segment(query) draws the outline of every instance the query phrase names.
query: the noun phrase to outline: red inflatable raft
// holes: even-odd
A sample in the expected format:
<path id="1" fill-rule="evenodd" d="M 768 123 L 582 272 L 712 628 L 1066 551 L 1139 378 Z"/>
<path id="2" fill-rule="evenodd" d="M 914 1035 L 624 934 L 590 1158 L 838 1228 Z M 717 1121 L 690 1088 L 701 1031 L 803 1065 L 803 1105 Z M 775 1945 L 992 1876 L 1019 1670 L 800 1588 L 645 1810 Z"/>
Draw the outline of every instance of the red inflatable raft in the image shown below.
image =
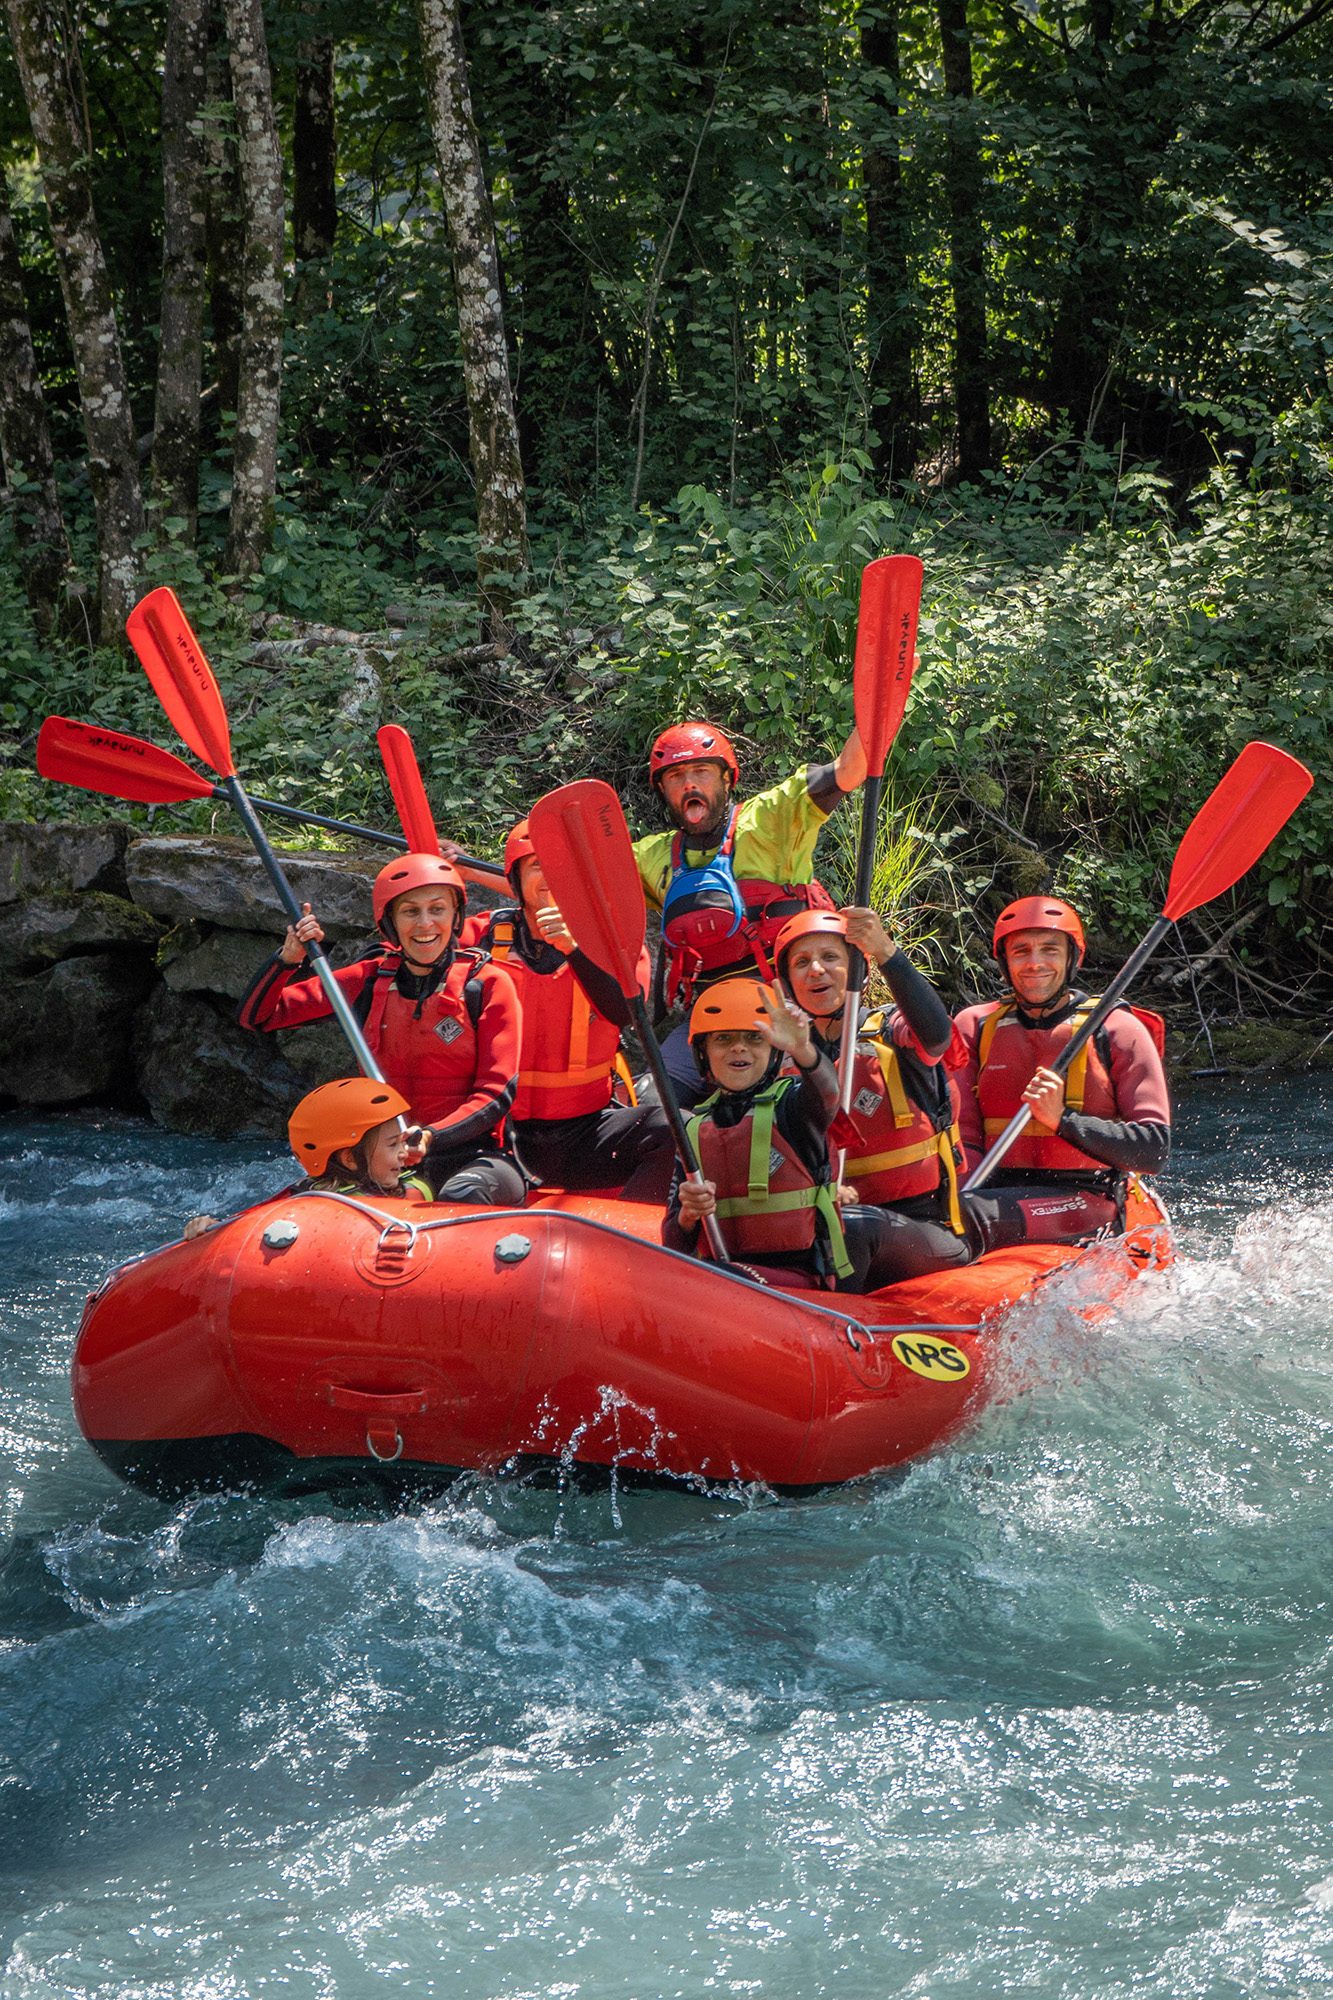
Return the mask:
<path id="1" fill-rule="evenodd" d="M 845 1480 L 910 1459 L 946 1438 L 987 1394 L 995 1321 L 1057 1271 L 1088 1257 L 1094 1310 L 1103 1309 L 1145 1266 L 1170 1259 L 1169 1231 L 1157 1202 L 1136 1190 L 1126 1237 L 1090 1249 L 1027 1246 L 863 1298 L 754 1282 L 660 1247 L 658 1210 L 606 1198 L 545 1194 L 523 1211 L 424 1207 L 319 1194 L 286 1195 L 114 1271 L 86 1303 L 72 1372 L 76 1413 L 85 1436 L 109 1466 L 128 1481 L 165 1494 L 240 1483 L 322 1483 L 356 1469 L 384 1478 L 521 1467 L 536 1461 L 722 1484 L 738 1481 L 801 1489 Z"/>

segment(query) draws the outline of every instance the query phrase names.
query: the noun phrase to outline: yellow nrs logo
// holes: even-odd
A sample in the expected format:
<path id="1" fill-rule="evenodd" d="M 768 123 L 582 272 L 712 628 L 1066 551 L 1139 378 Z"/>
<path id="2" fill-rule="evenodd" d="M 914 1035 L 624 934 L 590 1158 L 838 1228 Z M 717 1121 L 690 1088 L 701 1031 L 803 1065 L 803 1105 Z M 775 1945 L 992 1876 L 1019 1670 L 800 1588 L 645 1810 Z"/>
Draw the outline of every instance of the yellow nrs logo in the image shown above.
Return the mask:
<path id="1" fill-rule="evenodd" d="M 933 1382 L 960 1381 L 970 1373 L 970 1364 L 966 1354 L 949 1342 L 924 1335 L 920 1336 L 896 1335 L 892 1342 L 892 1348 L 898 1359 L 911 1371 Z"/>

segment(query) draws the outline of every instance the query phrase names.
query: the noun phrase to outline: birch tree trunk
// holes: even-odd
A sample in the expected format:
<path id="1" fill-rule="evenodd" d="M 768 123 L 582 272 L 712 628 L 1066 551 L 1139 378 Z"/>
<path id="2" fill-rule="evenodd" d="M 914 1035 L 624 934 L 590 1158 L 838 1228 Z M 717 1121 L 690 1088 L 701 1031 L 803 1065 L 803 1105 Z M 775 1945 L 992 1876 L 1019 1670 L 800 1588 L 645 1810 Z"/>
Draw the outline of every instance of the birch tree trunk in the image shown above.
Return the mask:
<path id="1" fill-rule="evenodd" d="M 991 453 L 990 416 L 986 329 L 985 254 L 981 207 L 983 183 L 982 165 L 972 110 L 974 95 L 966 0 L 938 0 L 946 92 L 951 100 L 945 171 L 950 220 L 950 241 L 955 337 L 955 397 L 957 406 L 960 478 L 971 479 L 989 466 Z"/>
<path id="2" fill-rule="evenodd" d="M 469 422 L 469 447 L 476 491 L 479 593 L 488 635 L 503 641 L 510 636 L 514 572 L 526 567 L 528 559 L 524 484 L 506 338 L 498 255 L 491 204 L 472 107 L 458 0 L 417 0 L 417 13 L 433 134 L 451 250 Z"/>
<path id="3" fill-rule="evenodd" d="M 234 442 L 228 566 L 236 576 L 255 572 L 271 540 L 275 488 L 281 381 L 284 292 L 284 213 L 281 161 L 261 0 L 224 0 L 233 92 L 238 124 L 238 147 L 244 223 L 243 322 Z"/>
<path id="4" fill-rule="evenodd" d="M 0 458 L 13 512 L 18 559 L 26 597 L 37 630 L 45 637 L 57 623 L 61 587 L 70 561 L 60 504 L 44 396 L 32 341 L 22 270 L 3 177 L 0 173 Z"/>
<path id="5" fill-rule="evenodd" d="M 156 388 L 152 474 L 153 497 L 161 516 L 185 519 L 188 543 L 193 544 L 197 526 L 200 441 L 200 406 L 206 265 L 205 235 L 207 154 L 204 117 L 209 26 L 212 0 L 169 0 L 164 58 L 162 133 L 164 207 L 161 328 Z"/>
<path id="6" fill-rule="evenodd" d="M 88 171 L 93 142 L 84 122 L 82 76 L 67 13 L 47 0 L 5 0 L 5 10 L 37 149 L 77 375 L 97 524 L 100 636 L 105 643 L 118 643 L 138 589 L 138 543 L 145 530 L 134 426 L 109 277 L 101 245 Z"/>

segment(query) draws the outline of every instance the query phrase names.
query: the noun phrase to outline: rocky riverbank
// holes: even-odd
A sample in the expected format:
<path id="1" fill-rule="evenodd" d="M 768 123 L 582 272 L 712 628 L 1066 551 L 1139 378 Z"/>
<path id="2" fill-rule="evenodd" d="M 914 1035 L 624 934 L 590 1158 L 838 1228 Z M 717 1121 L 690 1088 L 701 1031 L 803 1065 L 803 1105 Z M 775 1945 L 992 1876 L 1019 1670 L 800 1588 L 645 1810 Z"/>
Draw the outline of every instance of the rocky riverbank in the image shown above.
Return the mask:
<path id="1" fill-rule="evenodd" d="M 0 998 L 0 1107 L 48 1108 L 100 1103 L 146 1113 L 169 1130 L 223 1137 L 246 1131 L 281 1132 L 294 1101 L 311 1086 L 350 1069 L 346 1043 L 332 1023 L 272 1037 L 246 1033 L 235 1022 L 237 1003 L 283 933 L 284 921 L 262 866 L 247 843 L 220 837 L 144 836 L 122 825 L 52 827 L 0 822 L 0 952 L 9 970 Z M 384 858 L 285 852 L 284 861 L 294 892 L 319 912 L 336 962 L 346 962 L 372 943 L 369 887 Z"/>

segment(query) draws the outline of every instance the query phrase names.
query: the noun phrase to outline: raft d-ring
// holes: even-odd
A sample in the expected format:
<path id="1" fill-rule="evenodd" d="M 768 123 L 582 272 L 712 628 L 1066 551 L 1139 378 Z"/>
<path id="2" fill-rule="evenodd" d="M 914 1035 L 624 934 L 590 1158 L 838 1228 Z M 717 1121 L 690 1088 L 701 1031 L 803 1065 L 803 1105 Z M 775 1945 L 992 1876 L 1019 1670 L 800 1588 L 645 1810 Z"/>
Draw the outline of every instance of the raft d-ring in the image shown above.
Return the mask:
<path id="1" fill-rule="evenodd" d="M 384 1248 L 391 1236 L 399 1232 L 406 1233 L 408 1240 L 405 1253 L 410 1256 L 415 1247 L 418 1232 L 415 1223 L 405 1218 L 386 1219 L 376 1247 L 377 1253 Z"/>
<path id="2" fill-rule="evenodd" d="M 392 1433 L 393 1450 L 381 1450 L 376 1441 L 376 1429 L 367 1428 L 366 1443 L 369 1454 L 381 1463 L 393 1463 L 403 1455 L 404 1443 L 401 1433 L 395 1425 Z M 379 1434 L 382 1439 L 385 1434 L 385 1427 L 379 1427 Z"/>
<path id="3" fill-rule="evenodd" d="M 857 1338 L 858 1333 L 864 1332 L 862 1328 L 851 1323 L 845 1323 L 844 1328 L 844 1333 L 849 1345 L 853 1351 L 859 1353 L 861 1349 L 861 1340 Z"/>

